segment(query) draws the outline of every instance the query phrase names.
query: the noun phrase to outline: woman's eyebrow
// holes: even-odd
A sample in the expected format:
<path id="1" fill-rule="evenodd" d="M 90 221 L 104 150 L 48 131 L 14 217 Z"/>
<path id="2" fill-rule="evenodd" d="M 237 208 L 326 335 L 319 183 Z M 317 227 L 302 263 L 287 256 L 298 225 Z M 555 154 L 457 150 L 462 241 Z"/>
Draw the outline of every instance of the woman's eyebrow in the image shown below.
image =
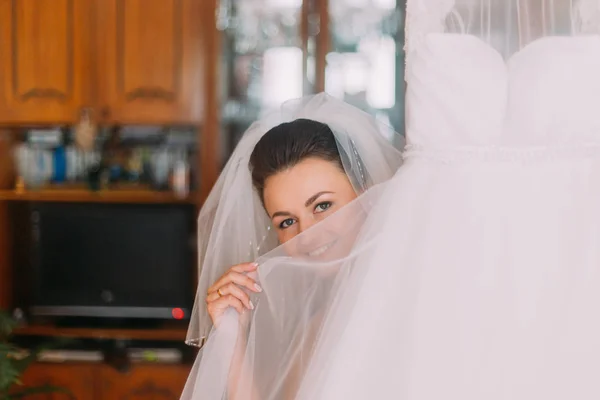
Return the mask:
<path id="1" fill-rule="evenodd" d="M 305 203 L 305 207 L 307 207 L 311 205 L 321 196 L 325 194 L 332 194 L 335 192 L 327 191 L 321 191 L 310 197 Z"/>
<path id="2" fill-rule="evenodd" d="M 271 219 L 275 218 L 276 217 L 285 216 L 289 216 L 293 215 L 289 212 L 285 211 L 276 211 L 271 217 Z"/>

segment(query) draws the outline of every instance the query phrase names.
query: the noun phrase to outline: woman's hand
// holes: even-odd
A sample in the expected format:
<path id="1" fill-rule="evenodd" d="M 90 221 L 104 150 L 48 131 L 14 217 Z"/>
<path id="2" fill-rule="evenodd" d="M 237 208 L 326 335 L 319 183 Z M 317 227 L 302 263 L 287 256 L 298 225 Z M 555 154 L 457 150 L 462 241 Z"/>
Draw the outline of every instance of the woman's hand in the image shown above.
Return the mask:
<path id="1" fill-rule="evenodd" d="M 225 312 L 228 307 L 234 307 L 240 315 L 245 308 L 250 310 L 255 309 L 248 295 L 243 289 L 244 288 L 256 293 L 261 292 L 262 289 L 248 274 L 257 270 L 259 264 L 253 263 L 244 263 L 232 267 L 208 289 L 206 300 L 208 312 L 215 326 L 217 326 L 218 322 Z"/>

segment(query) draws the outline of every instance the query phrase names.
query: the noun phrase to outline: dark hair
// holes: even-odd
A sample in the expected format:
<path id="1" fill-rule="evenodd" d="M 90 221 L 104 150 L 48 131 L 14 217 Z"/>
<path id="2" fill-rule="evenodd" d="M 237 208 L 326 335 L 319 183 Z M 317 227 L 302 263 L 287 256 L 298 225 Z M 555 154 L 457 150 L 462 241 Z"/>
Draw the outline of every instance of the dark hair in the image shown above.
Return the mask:
<path id="1" fill-rule="evenodd" d="M 318 158 L 335 163 L 344 171 L 342 162 L 334 134 L 327 124 L 307 119 L 298 119 L 291 122 L 283 123 L 269 130 L 257 143 L 250 157 L 250 166 L 252 173 L 252 179 L 254 186 L 262 199 L 265 181 L 270 177 L 297 164 L 307 158 Z"/>

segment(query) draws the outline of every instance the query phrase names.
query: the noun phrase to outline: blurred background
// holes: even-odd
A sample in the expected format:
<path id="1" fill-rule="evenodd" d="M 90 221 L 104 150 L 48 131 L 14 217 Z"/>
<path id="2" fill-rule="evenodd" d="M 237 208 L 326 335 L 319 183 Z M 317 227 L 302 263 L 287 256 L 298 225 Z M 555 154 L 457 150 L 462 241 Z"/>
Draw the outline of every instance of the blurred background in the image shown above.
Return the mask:
<path id="1" fill-rule="evenodd" d="M 197 286 L 196 215 L 244 130 L 255 120 L 290 99 L 324 91 L 362 109 L 404 134 L 404 0 L 0 0 L 0 311 L 0 398 L 63 399 L 178 399 L 197 349 L 183 344 Z"/>
<path id="2" fill-rule="evenodd" d="M 222 120 L 221 124 L 222 135 L 228 146 L 225 154 L 229 153 L 242 132 L 263 113 L 278 107 L 285 100 L 323 91 L 348 102 L 374 115 L 401 133 L 403 126 L 404 67 L 403 48 L 403 27 L 404 5 L 394 0 L 341 0 L 319 1 L 285 0 L 243 1 L 225 0 L 219 4 L 217 12 L 217 28 L 221 35 L 220 67 L 221 71 L 219 87 Z"/>

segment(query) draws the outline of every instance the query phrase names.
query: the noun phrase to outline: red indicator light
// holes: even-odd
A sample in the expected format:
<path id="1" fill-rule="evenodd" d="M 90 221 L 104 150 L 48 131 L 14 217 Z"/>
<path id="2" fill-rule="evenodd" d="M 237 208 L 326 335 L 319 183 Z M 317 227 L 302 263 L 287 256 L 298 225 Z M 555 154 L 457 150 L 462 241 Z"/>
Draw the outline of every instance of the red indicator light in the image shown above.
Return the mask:
<path id="1" fill-rule="evenodd" d="M 180 308 L 176 308 L 172 309 L 172 315 L 174 319 L 179 319 L 177 320 L 183 319 L 185 314 L 183 310 Z"/>

